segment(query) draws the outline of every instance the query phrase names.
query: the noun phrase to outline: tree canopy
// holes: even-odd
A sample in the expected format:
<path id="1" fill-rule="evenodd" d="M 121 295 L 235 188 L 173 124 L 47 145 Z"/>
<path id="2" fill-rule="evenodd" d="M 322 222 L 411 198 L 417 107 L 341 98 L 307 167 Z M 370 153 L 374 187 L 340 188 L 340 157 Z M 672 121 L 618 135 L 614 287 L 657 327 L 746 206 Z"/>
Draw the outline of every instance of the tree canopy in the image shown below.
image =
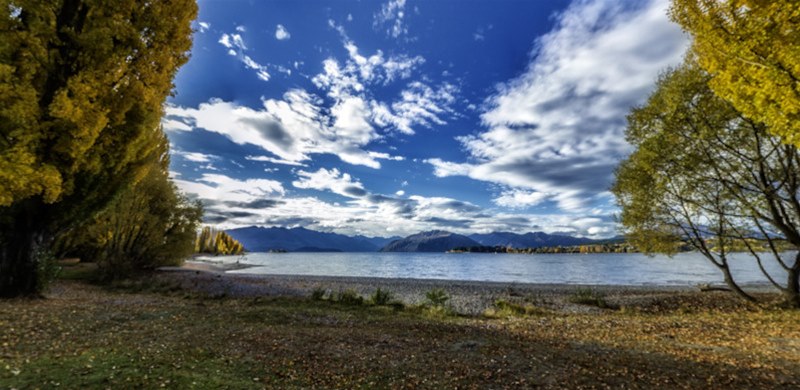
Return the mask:
<path id="1" fill-rule="evenodd" d="M 202 208 L 199 202 L 191 202 L 181 194 L 168 177 L 169 157 L 169 147 L 166 137 L 161 138 L 159 159 L 149 164 L 147 172 L 141 180 L 128 186 L 102 211 L 77 228 L 58 238 L 56 248 L 59 255 L 75 257 L 98 264 L 102 280 L 112 280 L 124 278 L 165 265 L 178 265 L 194 251 L 195 237 L 202 215 Z"/>
<path id="2" fill-rule="evenodd" d="M 800 156 L 795 146 L 782 143 L 779 137 L 770 135 L 766 126 L 739 113 L 731 104 L 717 96 L 708 86 L 710 75 L 690 61 L 686 65 L 667 73 L 658 81 L 657 88 L 644 106 L 634 109 L 628 118 L 627 139 L 636 149 L 618 168 L 613 191 L 622 209 L 620 220 L 633 244 L 645 252 L 672 254 L 685 240 L 722 271 L 729 286 L 742 296 L 752 300 L 751 296 L 739 288 L 728 262 L 732 247 L 745 247 L 752 254 L 766 276 L 778 288 L 786 294 L 787 302 L 800 307 L 800 258 L 782 253 L 780 244 L 787 243 L 794 248 L 800 248 Z M 785 282 L 778 281 L 765 271 L 762 263 L 770 258 L 785 271 Z"/>
<path id="3" fill-rule="evenodd" d="M 172 88 L 172 79 L 179 66 L 187 60 L 191 42 L 191 22 L 198 11 L 194 0 L 143 1 L 139 0 L 2 0 L 0 9 L 4 10 L 0 23 L 0 296 L 33 292 L 38 284 L 36 270 L 47 257 L 54 237 L 99 212 L 125 187 L 142 179 L 148 172 L 148 162 L 157 156 L 162 134 L 159 124 L 164 100 Z"/>
<path id="4" fill-rule="evenodd" d="M 238 255 L 244 253 L 245 249 L 242 244 L 223 231 L 219 231 L 211 228 L 212 227 L 204 227 L 195 240 L 195 253 L 205 253 L 219 255 Z"/>
<path id="5" fill-rule="evenodd" d="M 692 52 L 697 56 L 700 65 L 711 75 L 710 86 L 716 94 L 732 103 L 735 108 L 749 118 L 767 124 L 769 133 L 780 136 L 785 142 L 800 146 L 800 0 L 674 0 L 669 15 L 693 36 Z"/>

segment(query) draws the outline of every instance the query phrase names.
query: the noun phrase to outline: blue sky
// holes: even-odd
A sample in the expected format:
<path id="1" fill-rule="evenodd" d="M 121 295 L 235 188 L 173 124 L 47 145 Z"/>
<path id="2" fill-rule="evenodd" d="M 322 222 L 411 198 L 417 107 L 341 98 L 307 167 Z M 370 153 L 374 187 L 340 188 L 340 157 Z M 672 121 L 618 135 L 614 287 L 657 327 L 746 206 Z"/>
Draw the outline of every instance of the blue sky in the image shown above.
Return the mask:
<path id="1" fill-rule="evenodd" d="M 528 231 L 563 232 L 597 238 L 616 235 L 614 199 L 608 191 L 616 164 L 631 151 L 624 139 L 625 116 L 632 106 L 644 103 L 660 71 L 681 62 L 688 40 L 666 17 L 666 0 L 486 1 L 206 1 L 200 0 L 191 58 L 175 79 L 175 95 L 168 100 L 163 124 L 172 142 L 172 176 L 179 187 L 191 197 L 204 201 L 207 223 L 226 228 L 255 225 L 295 227 L 372 236 L 406 235 L 435 228 L 457 232 Z"/>

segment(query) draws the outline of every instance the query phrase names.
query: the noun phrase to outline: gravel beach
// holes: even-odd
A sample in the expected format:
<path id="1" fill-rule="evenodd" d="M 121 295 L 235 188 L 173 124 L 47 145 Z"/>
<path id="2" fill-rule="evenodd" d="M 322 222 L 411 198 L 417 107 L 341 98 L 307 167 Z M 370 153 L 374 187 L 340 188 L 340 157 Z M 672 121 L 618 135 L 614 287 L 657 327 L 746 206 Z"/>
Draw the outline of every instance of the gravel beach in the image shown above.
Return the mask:
<path id="1" fill-rule="evenodd" d="M 276 275 L 233 273 L 225 273 L 229 270 L 247 268 L 239 265 L 224 265 L 198 261 L 187 261 L 182 267 L 163 267 L 157 277 L 168 282 L 179 284 L 182 288 L 194 290 L 210 295 L 238 297 L 279 296 L 310 296 L 314 290 L 322 289 L 334 293 L 352 289 L 366 298 L 380 288 L 385 291 L 390 291 L 394 297 L 406 304 L 420 304 L 425 302 L 425 293 L 434 289 L 443 289 L 450 296 L 449 305 L 457 313 L 468 315 L 481 314 L 499 300 L 523 304 L 531 304 L 539 307 L 562 312 L 587 312 L 604 310 L 594 306 L 571 303 L 573 297 L 580 292 L 585 293 L 590 290 L 593 295 L 600 297 L 611 307 L 629 306 L 646 309 L 651 306 L 679 305 L 683 302 L 701 300 L 724 293 L 702 293 L 696 286 L 628 286 L 514 283 L 418 279 L 289 275 Z M 755 290 L 765 290 L 760 287 Z"/>

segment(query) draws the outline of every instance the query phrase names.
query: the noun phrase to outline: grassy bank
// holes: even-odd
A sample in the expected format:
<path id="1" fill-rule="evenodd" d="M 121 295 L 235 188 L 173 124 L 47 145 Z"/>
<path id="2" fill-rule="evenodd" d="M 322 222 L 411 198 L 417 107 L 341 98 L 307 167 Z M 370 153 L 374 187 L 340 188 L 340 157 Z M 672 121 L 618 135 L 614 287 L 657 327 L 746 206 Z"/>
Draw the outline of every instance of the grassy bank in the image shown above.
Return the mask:
<path id="1" fill-rule="evenodd" d="M 236 298 L 211 297 L 164 284 L 150 285 L 129 284 L 112 288 L 94 286 L 78 280 L 58 281 L 47 299 L 0 301 L 0 388 L 118 388 L 129 387 L 208 388 L 317 387 L 321 388 L 430 387 L 492 388 L 527 386 L 562 387 L 618 387 L 625 383 L 638 387 L 691 387 L 785 388 L 800 386 L 800 312 L 706 307 L 702 298 L 661 310 L 609 309 L 586 313 L 566 313 L 532 307 L 521 309 L 501 303 L 481 317 L 448 316 L 445 312 L 415 307 L 403 308 L 286 297 Z"/>

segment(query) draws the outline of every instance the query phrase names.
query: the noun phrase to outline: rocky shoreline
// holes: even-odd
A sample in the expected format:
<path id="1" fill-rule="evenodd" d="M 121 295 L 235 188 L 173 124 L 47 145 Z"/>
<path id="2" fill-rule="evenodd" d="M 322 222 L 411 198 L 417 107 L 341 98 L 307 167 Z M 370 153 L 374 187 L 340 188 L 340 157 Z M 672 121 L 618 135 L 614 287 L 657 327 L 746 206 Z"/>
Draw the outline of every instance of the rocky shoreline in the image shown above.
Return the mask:
<path id="1" fill-rule="evenodd" d="M 654 306 L 675 306 L 687 301 L 704 301 L 711 297 L 724 304 L 737 305 L 735 299 L 719 299 L 720 295 L 730 295 L 723 292 L 700 292 L 699 288 L 692 286 L 626 286 L 510 283 L 444 280 L 292 275 L 274 275 L 235 273 L 225 273 L 230 270 L 248 267 L 238 264 L 222 264 L 198 261 L 188 261 L 181 267 L 164 267 L 157 277 L 163 281 L 178 284 L 182 288 L 196 291 L 213 296 L 247 297 L 270 296 L 291 296 L 298 297 L 311 296 L 315 290 L 324 290 L 330 294 L 352 289 L 366 299 L 378 289 L 391 292 L 395 298 L 408 305 L 424 304 L 426 292 L 436 289 L 443 289 L 449 296 L 449 307 L 457 313 L 467 315 L 479 315 L 499 301 L 530 305 L 541 308 L 561 312 L 592 312 L 606 309 L 574 302 L 576 296 L 589 294 L 600 299 L 610 308 L 634 307 L 646 310 Z M 755 287 L 758 292 L 767 293 L 767 288 Z"/>

